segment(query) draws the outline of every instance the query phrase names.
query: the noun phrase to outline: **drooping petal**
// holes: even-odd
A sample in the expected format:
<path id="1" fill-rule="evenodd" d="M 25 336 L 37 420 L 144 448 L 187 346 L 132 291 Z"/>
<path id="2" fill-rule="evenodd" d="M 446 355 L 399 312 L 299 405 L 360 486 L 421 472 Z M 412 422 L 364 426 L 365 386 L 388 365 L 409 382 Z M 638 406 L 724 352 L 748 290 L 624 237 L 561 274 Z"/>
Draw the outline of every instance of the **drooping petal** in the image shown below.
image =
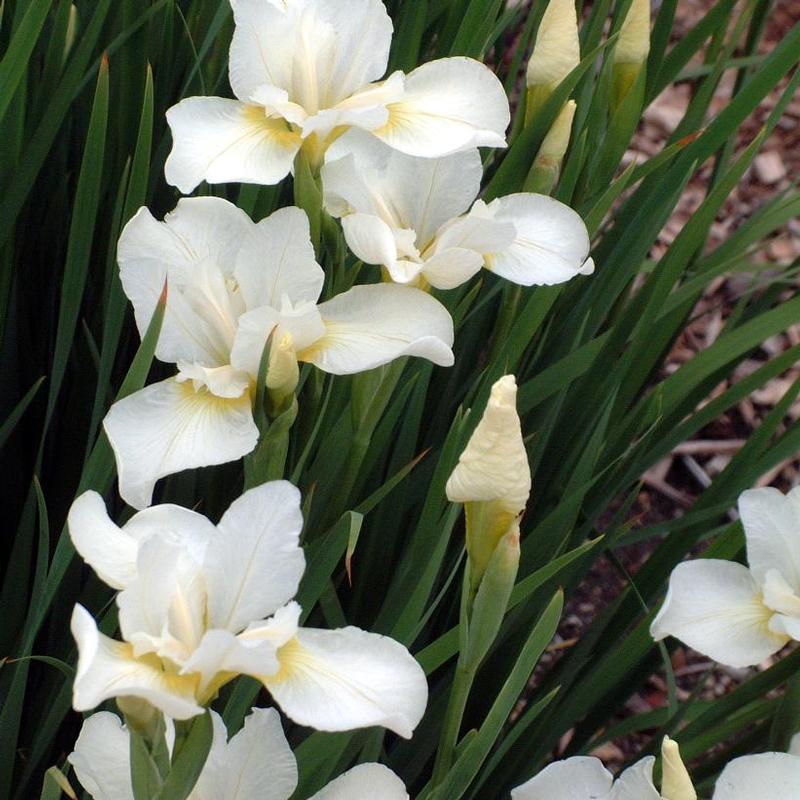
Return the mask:
<path id="1" fill-rule="evenodd" d="M 599 759 L 588 757 L 574 757 L 566 760 L 552 763 L 527 782 L 511 791 L 511 800 L 597 800 L 606 798 L 612 785 L 613 778 Z"/>
<path id="2" fill-rule="evenodd" d="M 477 197 L 483 173 L 481 158 L 476 148 L 439 159 L 416 158 L 392 149 L 368 133 L 352 129 L 337 140 L 328 151 L 322 173 L 326 203 L 333 213 L 340 216 L 354 211 L 379 216 L 391 227 L 415 230 L 418 243 L 424 248 L 442 225 L 466 212 Z"/>
<path id="3" fill-rule="evenodd" d="M 458 287 L 466 282 L 480 271 L 484 262 L 483 256 L 475 251 L 456 247 L 439 250 L 432 257 L 425 261 L 422 271 L 427 282 L 435 288 L 446 290 Z"/>
<path id="4" fill-rule="evenodd" d="M 220 399 L 205 391 L 195 392 L 191 385 L 169 379 L 147 387 L 115 403 L 104 420 L 104 427 L 116 456 L 120 493 L 124 500 L 135 508 L 140 509 L 150 505 L 155 484 L 160 478 L 191 468 L 220 464 L 236 460 L 252 451 L 258 440 L 258 430 L 253 419 L 249 392 L 236 399 Z"/>
<path id="5" fill-rule="evenodd" d="M 489 211 L 484 202 L 479 200 L 469 213 L 442 226 L 436 235 L 433 252 L 438 253 L 453 248 L 473 250 L 484 258 L 486 254 L 506 250 L 512 246 L 518 233 L 513 222 L 497 220 Z"/>
<path id="6" fill-rule="evenodd" d="M 800 505 L 798 501 L 800 494 L 794 489 L 788 496 L 771 486 L 746 491 L 739 497 L 738 506 L 746 536 L 748 564 L 757 581 L 763 583 L 769 570 L 777 570 L 796 593 L 800 594 Z"/>
<path id="7" fill-rule="evenodd" d="M 311 797 L 310 800 L 408 800 L 409 796 L 401 779 L 389 768 L 378 764 L 361 764 L 344 773 Z"/>
<path id="8" fill-rule="evenodd" d="M 486 253 L 486 267 L 506 279 L 522 285 L 551 285 L 564 282 L 578 275 L 593 271 L 593 265 L 587 264 L 590 246 L 587 228 L 579 214 L 564 204 L 548 196 L 535 194 L 516 194 L 494 200 L 487 208 L 496 221 L 512 223 L 516 229 L 516 239 L 507 249 Z"/>
<path id="9" fill-rule="evenodd" d="M 190 795 L 191 800 L 283 800 L 288 800 L 296 788 L 298 780 L 297 764 L 282 729 L 279 714 L 273 709 L 253 708 L 251 714 L 246 717 L 243 728 L 222 747 L 211 753 L 200 779 Z"/>
<path id="10" fill-rule="evenodd" d="M 783 753 L 771 752 L 762 754 L 746 756 L 731 761 L 725 768 L 716 783 L 713 800 L 754 800 L 759 797 L 768 800 L 796 800 L 800 783 L 800 757 Z"/>
<path id="11" fill-rule="evenodd" d="M 67 759 L 74 769 L 79 782 L 94 800 L 134 800 L 130 771 L 130 743 L 129 734 L 119 717 L 109 712 L 99 712 L 86 719 L 83 724 L 73 751 Z"/>
<path id="12" fill-rule="evenodd" d="M 222 198 L 183 198 L 174 210 L 159 223 L 145 207 L 141 209 L 126 226 L 121 235 L 118 248 L 121 281 L 126 294 L 133 304 L 137 326 L 142 336 L 147 329 L 166 282 L 168 286 L 167 304 L 156 353 L 160 360 L 173 363 L 181 361 L 202 363 L 207 366 L 221 366 L 226 363 L 227 329 L 233 325 L 235 309 L 225 309 L 229 301 L 224 275 L 232 272 L 237 251 L 253 224 L 245 213 Z"/>
<path id="13" fill-rule="evenodd" d="M 101 579 L 113 589 L 122 589 L 136 576 L 137 541 L 116 525 L 108 516 L 103 498 L 97 492 L 87 491 L 74 501 L 69 511 L 68 526 L 71 538 L 76 550 L 84 561 L 90 565 Z"/>
<path id="14" fill-rule="evenodd" d="M 326 731 L 341 731 L 364 727 L 383 726 L 408 739 L 426 711 L 428 690 L 424 672 L 405 647 L 387 637 L 349 627 L 335 630 L 299 629 L 296 637 L 279 651 L 281 670 L 275 675 L 262 677 L 263 682 L 286 714 L 298 723 Z"/>
<path id="15" fill-rule="evenodd" d="M 423 357 L 441 366 L 450 366 L 455 361 L 451 349 L 454 336 L 452 319 L 446 309 L 430 295 L 412 288 L 388 284 L 357 286 L 318 307 L 326 327 L 326 333 L 313 347 L 298 354 L 299 360 L 309 362 L 332 374 L 353 374 L 383 365 L 403 356 Z"/>
<path id="16" fill-rule="evenodd" d="M 606 800 L 662 800 L 660 793 L 655 787 L 653 781 L 653 770 L 655 759 L 650 756 L 640 760 L 623 772 L 616 782 Z"/>
<path id="17" fill-rule="evenodd" d="M 393 232 L 389 225 L 377 216 L 363 213 L 354 213 L 342 218 L 342 226 L 346 242 L 351 251 L 362 261 L 367 264 L 390 266 L 398 259 L 397 246 Z"/>
<path id="18" fill-rule="evenodd" d="M 76 605 L 72 615 L 71 630 L 78 647 L 78 664 L 73 689 L 73 707 L 78 711 L 89 711 L 107 699 L 126 696 L 141 698 L 175 719 L 184 720 L 202 713 L 203 709 L 197 705 L 194 697 L 195 679 L 165 672 L 148 662 L 134 659 L 131 644 L 114 641 L 99 632 L 93 618 L 82 606 Z"/>
<path id="19" fill-rule="evenodd" d="M 772 612 L 762 603 L 760 588 L 747 568 L 737 563 L 707 559 L 680 563 L 671 574 L 668 592 L 663 605 L 651 626 L 651 633 L 657 641 L 673 635 L 692 648 L 721 663 L 734 667 L 742 667 L 756 665 L 783 647 L 789 638 L 771 632 L 768 626 Z"/>
<path id="20" fill-rule="evenodd" d="M 410 155 L 426 157 L 438 157 L 481 146 L 502 147 L 506 146 L 505 133 L 510 121 L 509 105 L 503 86 L 491 70 L 479 62 L 465 57 L 452 57 L 423 64 L 406 77 L 404 97 L 401 101 L 389 105 L 389 122 L 372 133 L 392 147 Z"/>
<path id="21" fill-rule="evenodd" d="M 325 274 L 315 259 L 307 215 L 300 208 L 288 207 L 277 211 L 253 227 L 242 242 L 236 260 L 235 275 L 249 311 L 266 305 L 280 310 L 284 295 L 293 303 L 309 302 L 316 303 L 322 290 Z"/>
<path id="22" fill-rule="evenodd" d="M 269 616 L 295 596 L 306 563 L 298 541 L 303 525 L 300 491 L 287 481 L 273 481 L 249 490 L 232 503 L 219 522 L 217 536 L 209 543 L 204 568 L 208 593 L 208 626 L 237 633 L 252 623 Z"/>
<path id="23" fill-rule="evenodd" d="M 167 120 L 173 134 L 173 148 L 166 162 L 165 171 L 167 182 L 175 186 L 184 194 L 189 194 L 204 180 L 211 184 L 233 182 L 272 185 L 279 182 L 290 173 L 294 158 L 301 145 L 301 138 L 283 119 L 268 118 L 263 108 L 233 100 L 209 97 L 192 97 L 182 101 L 167 112 Z"/>

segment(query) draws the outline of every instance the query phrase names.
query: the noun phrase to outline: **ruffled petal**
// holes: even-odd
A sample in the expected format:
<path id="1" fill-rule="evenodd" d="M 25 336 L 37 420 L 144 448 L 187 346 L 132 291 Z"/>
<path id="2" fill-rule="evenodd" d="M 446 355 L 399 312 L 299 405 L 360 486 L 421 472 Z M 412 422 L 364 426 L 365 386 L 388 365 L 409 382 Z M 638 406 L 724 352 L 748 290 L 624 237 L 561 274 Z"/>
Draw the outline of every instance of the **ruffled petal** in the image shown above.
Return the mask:
<path id="1" fill-rule="evenodd" d="M 209 97 L 192 97 L 182 101 L 167 112 L 167 120 L 173 135 L 173 148 L 166 162 L 165 171 L 167 182 L 188 195 L 204 180 L 211 184 L 233 182 L 273 185 L 279 182 L 290 173 L 294 159 L 302 143 L 301 136 L 282 119 L 269 118 L 263 108 L 233 100 Z"/>
<path id="2" fill-rule="evenodd" d="M 392 147 L 410 155 L 425 157 L 438 157 L 482 146 L 491 147 L 506 147 L 505 133 L 510 121 L 509 105 L 503 86 L 493 72 L 479 62 L 465 57 L 453 57 L 430 62 L 419 67 L 406 77 L 404 99 L 389 105 L 389 122 L 372 133 Z"/>
<path id="3" fill-rule="evenodd" d="M 303 524 L 300 491 L 287 481 L 273 481 L 251 489 L 233 502 L 220 521 L 217 536 L 211 541 L 207 550 L 204 569 L 208 594 L 208 624 L 210 628 L 218 628 L 237 633 L 252 623 L 269 616 L 295 596 L 305 567 L 305 557 L 298 543 Z"/>
<path id="4" fill-rule="evenodd" d="M 109 712 L 99 712 L 86 719 L 83 724 L 73 751 L 67 759 L 74 769 L 79 782 L 94 800 L 134 800 L 130 771 L 130 735 L 118 716 Z"/>
<path id="5" fill-rule="evenodd" d="M 408 739 L 423 716 L 427 702 L 428 690 L 424 672 L 405 647 L 390 638 L 349 627 L 335 630 L 299 629 L 296 637 L 279 651 L 280 671 L 275 675 L 262 677 L 263 682 L 285 713 L 298 723 L 326 731 L 342 731 L 381 725 Z"/>
<path id="6" fill-rule="evenodd" d="M 230 308 L 224 275 L 232 272 L 237 251 L 254 224 L 244 212 L 225 200 L 208 197 L 182 199 L 174 210 L 159 223 L 145 207 L 141 209 L 126 226 L 117 245 L 121 281 L 126 294 L 133 304 L 137 326 L 142 336 L 147 329 L 166 283 L 168 288 L 166 309 L 156 351 L 156 357 L 165 362 L 198 362 L 210 367 L 227 363 L 228 336 L 225 331 L 233 325 L 236 309 Z"/>
<path id="7" fill-rule="evenodd" d="M 387 767 L 377 764 L 361 764 L 343 774 L 312 796 L 311 800 L 408 800 L 409 796 L 401 779 Z"/>
<path id="8" fill-rule="evenodd" d="M 734 667 L 742 667 L 756 665 L 782 648 L 789 638 L 773 633 L 768 627 L 772 612 L 763 604 L 760 589 L 748 569 L 738 563 L 708 559 L 700 559 L 680 564 L 671 573 L 668 592 L 663 605 L 651 626 L 651 633 L 657 641 L 672 635 L 697 651 L 721 663 Z"/>
<path id="9" fill-rule="evenodd" d="M 79 653 L 77 670 L 73 688 L 73 707 L 78 711 L 88 711 L 108 699 L 128 696 L 143 699 L 175 719 L 184 720 L 202 713 L 203 709 L 196 703 L 194 695 L 195 679 L 164 672 L 148 663 L 134 658 L 131 644 L 114 641 L 100 633 L 93 618 L 82 606 L 76 605 L 72 615 L 71 630 L 77 644 Z"/>
<path id="10" fill-rule="evenodd" d="M 441 366 L 450 366 L 455 362 L 451 349 L 454 337 L 452 319 L 445 308 L 431 296 L 416 289 L 390 284 L 357 286 L 318 307 L 326 327 L 326 333 L 313 347 L 298 354 L 299 360 L 309 362 L 332 374 L 353 374 L 383 365 L 403 356 L 416 356 L 425 358 Z"/>
<path id="11" fill-rule="evenodd" d="M 135 508 L 142 509 L 150 504 L 155 483 L 161 478 L 187 469 L 220 464 L 236 460 L 252 451 L 257 443 L 259 434 L 253 419 L 249 392 L 236 399 L 218 398 L 206 391 L 195 392 L 191 385 L 169 379 L 147 387 L 115 403 L 104 420 L 104 427 L 116 457 L 120 493 L 125 501 Z"/>
<path id="12" fill-rule="evenodd" d="M 324 272 L 316 261 L 310 235 L 308 218 L 305 212 L 295 207 L 288 207 L 277 211 L 253 227 L 243 241 L 236 258 L 235 276 L 245 300 L 247 308 L 251 310 L 264 306 L 280 309 L 284 295 L 293 303 L 309 302 L 316 303 L 321 293 L 325 277 Z"/>
<path id="13" fill-rule="evenodd" d="M 597 800 L 606 798 L 612 785 L 613 778 L 599 759 L 588 757 L 574 757 L 566 760 L 552 763 L 527 782 L 511 791 L 511 800 Z"/>

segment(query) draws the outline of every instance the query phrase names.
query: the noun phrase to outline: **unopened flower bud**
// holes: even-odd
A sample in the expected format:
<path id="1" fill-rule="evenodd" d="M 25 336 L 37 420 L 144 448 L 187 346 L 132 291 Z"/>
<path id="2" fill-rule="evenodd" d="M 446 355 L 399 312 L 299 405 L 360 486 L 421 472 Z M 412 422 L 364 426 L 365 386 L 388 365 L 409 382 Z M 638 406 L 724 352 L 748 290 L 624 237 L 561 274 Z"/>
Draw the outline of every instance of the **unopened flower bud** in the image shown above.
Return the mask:
<path id="1" fill-rule="evenodd" d="M 662 743 L 662 785 L 661 794 L 664 800 L 697 800 L 697 796 L 688 772 L 682 760 L 678 744 L 666 736 Z"/>
<path id="2" fill-rule="evenodd" d="M 267 385 L 273 405 L 279 407 L 284 404 L 285 400 L 293 395 L 299 382 L 299 365 L 291 336 L 286 335 L 274 345 L 270 353 L 269 364 L 267 376 Z"/>
<path id="3" fill-rule="evenodd" d="M 447 483 L 446 491 L 449 501 L 464 503 L 466 508 L 467 548 L 470 559 L 473 586 L 477 586 L 486 569 L 498 543 L 525 509 L 531 490 L 531 475 L 516 406 L 517 385 L 513 374 L 502 378 L 494 385 L 484 414 L 467 445 Z"/>
<path id="4" fill-rule="evenodd" d="M 614 64 L 631 64 L 641 66 L 648 57 L 650 48 L 650 0 L 633 0 L 625 19 L 620 30 L 620 35 L 614 51 Z"/>
<path id="5" fill-rule="evenodd" d="M 527 87 L 540 85 L 547 86 L 551 92 L 580 63 L 580 47 L 576 9 L 573 0 L 550 0 L 542 18 L 537 34 L 533 51 L 527 70 Z"/>

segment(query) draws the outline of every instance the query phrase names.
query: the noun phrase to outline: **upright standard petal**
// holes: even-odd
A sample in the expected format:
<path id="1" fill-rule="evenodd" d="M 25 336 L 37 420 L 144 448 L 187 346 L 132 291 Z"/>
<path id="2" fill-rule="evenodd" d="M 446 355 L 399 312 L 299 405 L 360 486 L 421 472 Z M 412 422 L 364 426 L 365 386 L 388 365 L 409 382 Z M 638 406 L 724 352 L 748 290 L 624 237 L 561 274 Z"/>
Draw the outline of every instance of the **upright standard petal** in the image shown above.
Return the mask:
<path id="1" fill-rule="evenodd" d="M 186 469 L 219 464 L 237 460 L 253 450 L 258 440 L 258 430 L 253 419 L 249 392 L 236 399 L 218 398 L 206 391 L 196 392 L 191 385 L 169 379 L 144 388 L 113 405 L 104 421 L 104 427 L 116 456 L 120 493 L 124 500 L 135 508 L 141 509 L 151 504 L 154 485 L 160 478 Z"/>
<path id="2" fill-rule="evenodd" d="M 713 800 L 779 800 L 797 800 L 800 783 L 800 757 L 782 753 L 772 752 L 756 755 L 745 756 L 731 761 L 723 771 L 716 783 Z"/>
<path id="3" fill-rule="evenodd" d="M 349 249 L 364 263 L 374 265 L 382 265 L 391 269 L 399 257 L 396 239 L 392 228 L 380 217 L 364 213 L 355 213 L 344 217 L 342 221 L 342 229 Z"/>
<path id="4" fill-rule="evenodd" d="M 184 194 L 189 194 L 204 180 L 211 183 L 237 182 L 270 185 L 276 184 L 290 173 L 295 156 L 302 143 L 301 136 L 282 119 L 269 118 L 263 108 L 233 100 L 209 97 L 192 97 L 182 101 L 167 112 L 167 120 L 173 134 L 173 148 L 166 162 L 165 171 L 167 182 L 175 186 Z"/>
<path id="5" fill-rule="evenodd" d="M 334 374 L 351 374 L 371 369 L 388 363 L 402 356 L 416 356 L 423 357 L 441 366 L 451 366 L 454 362 L 452 347 L 454 336 L 452 319 L 446 309 L 430 295 L 412 288 L 388 284 L 358 286 L 320 305 L 319 310 L 326 327 L 326 334 L 312 347 L 298 354 L 299 360 L 312 363 L 324 371 Z"/>
<path id="6" fill-rule="evenodd" d="M 310 800 L 408 800 L 409 796 L 401 779 L 387 767 L 377 764 L 360 764 L 337 778 L 313 796 Z"/>
<path id="7" fill-rule="evenodd" d="M 316 303 L 322 290 L 325 274 L 315 259 L 307 214 L 299 208 L 287 207 L 279 210 L 252 227 L 242 242 L 236 258 L 235 277 L 241 290 L 247 308 L 252 310 L 266 305 L 280 310 L 284 295 L 294 304 L 305 302 Z"/>
<path id="8" fill-rule="evenodd" d="M 442 225 L 467 211 L 479 193 L 483 170 L 479 151 L 472 149 L 439 159 L 417 158 L 394 150 L 366 132 L 352 129 L 338 139 L 328 150 L 322 173 L 326 204 L 333 215 L 344 216 L 353 212 L 378 216 L 392 228 L 414 230 L 419 248 L 427 246 Z"/>
<path id="9" fill-rule="evenodd" d="M 760 588 L 747 568 L 739 564 L 720 560 L 700 559 L 680 564 L 673 570 L 664 604 L 651 625 L 651 635 L 658 641 L 670 636 L 675 637 L 694 649 L 721 663 L 734 667 L 742 667 L 756 665 L 782 648 L 789 640 L 788 636 L 774 634 L 768 626 L 773 612 L 762 603 Z"/>
<path id="10" fill-rule="evenodd" d="M 175 719 L 184 720 L 202 713 L 203 709 L 197 705 L 194 697 L 195 677 L 167 673 L 150 663 L 134 659 L 131 644 L 114 641 L 100 633 L 93 618 L 82 606 L 76 605 L 72 615 L 71 630 L 78 647 L 78 664 L 73 689 L 73 708 L 78 711 L 88 711 L 108 699 L 129 696 L 145 700 Z"/>
<path id="11" fill-rule="evenodd" d="M 228 301 L 223 275 L 232 272 L 236 253 L 254 224 L 242 210 L 221 198 L 183 198 L 174 210 L 159 223 L 146 208 L 140 209 L 122 232 L 118 246 L 120 277 L 125 293 L 133 304 L 137 326 L 142 336 L 146 332 L 166 282 L 168 286 L 167 305 L 156 351 L 156 357 L 165 362 L 198 362 L 208 366 L 223 366 L 228 335 L 226 331 L 232 323 L 232 310 L 223 309 Z"/>
<path id="12" fill-rule="evenodd" d="M 511 791 L 511 800 L 600 800 L 606 798 L 612 786 L 613 778 L 599 759 L 590 757 L 574 757 L 569 759 L 552 763 L 527 782 Z"/>
<path id="13" fill-rule="evenodd" d="M 770 570 L 777 570 L 796 593 L 800 594 L 800 500 L 800 492 L 796 489 L 786 495 L 771 486 L 746 491 L 739 497 L 738 506 L 746 537 L 748 564 L 757 582 L 764 583 Z"/>
<path id="14" fill-rule="evenodd" d="M 517 235 L 512 244 L 506 249 L 486 254 L 486 267 L 502 277 L 522 285 L 552 285 L 567 281 L 579 274 L 589 274 L 593 269 L 591 262 L 587 262 L 590 246 L 588 231 L 580 215 L 561 202 L 544 195 L 532 194 L 516 194 L 494 200 L 487 209 L 496 222 L 513 223 Z"/>
<path id="15" fill-rule="evenodd" d="M 423 716 L 427 702 L 428 690 L 424 672 L 405 647 L 387 637 L 349 627 L 335 630 L 300 629 L 295 637 L 279 651 L 280 670 L 276 675 L 260 677 L 285 713 L 298 723 L 326 731 L 341 731 L 380 725 L 408 739 Z"/>
<path id="16" fill-rule="evenodd" d="M 272 614 L 295 596 L 305 565 L 304 554 L 298 543 L 303 524 L 300 492 L 288 481 L 273 481 L 247 491 L 230 506 L 220 521 L 217 534 L 209 544 L 206 554 L 204 570 L 208 594 L 208 626 L 237 633 L 255 620 L 261 620 Z"/>
<path id="17" fill-rule="evenodd" d="M 403 100 L 389 105 L 389 120 L 386 125 L 373 131 L 373 134 L 392 147 L 410 155 L 426 157 L 438 157 L 477 147 L 506 147 L 505 133 L 510 121 L 510 110 L 504 88 L 492 71 L 478 61 L 462 57 L 453 57 L 426 63 L 407 75 Z"/>
<path id="18" fill-rule="evenodd" d="M 108 712 L 99 712 L 86 719 L 83 724 L 73 751 L 67 759 L 72 766 L 80 783 L 93 800 L 134 800 L 130 771 L 130 736 L 122 722 L 115 714 Z"/>
<path id="19" fill-rule="evenodd" d="M 279 714 L 273 709 L 253 708 L 251 713 L 245 720 L 243 728 L 226 743 L 225 739 L 226 733 L 221 718 L 212 711 L 215 722 L 221 727 L 220 746 L 214 746 L 197 784 L 190 795 L 190 800 L 287 800 L 293 794 L 298 782 L 297 764 L 282 729 Z"/>

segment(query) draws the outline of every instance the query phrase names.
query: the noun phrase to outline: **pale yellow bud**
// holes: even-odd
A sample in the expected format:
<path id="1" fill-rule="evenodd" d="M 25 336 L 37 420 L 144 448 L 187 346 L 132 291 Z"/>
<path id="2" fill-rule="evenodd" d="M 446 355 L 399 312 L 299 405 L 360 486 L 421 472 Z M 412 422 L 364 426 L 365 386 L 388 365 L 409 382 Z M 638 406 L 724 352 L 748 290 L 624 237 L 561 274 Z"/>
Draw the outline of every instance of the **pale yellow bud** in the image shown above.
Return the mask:
<path id="1" fill-rule="evenodd" d="M 499 508 L 515 517 L 524 510 L 531 491 L 531 475 L 516 407 L 517 386 L 513 374 L 500 379 L 492 388 L 491 395 L 483 416 L 476 428 L 446 486 L 447 497 L 453 502 L 496 502 Z"/>
<path id="2" fill-rule="evenodd" d="M 546 85 L 551 91 L 580 63 L 580 48 L 576 8 L 573 0 L 550 0 L 542 18 L 537 34 L 533 52 L 527 68 L 527 86 Z"/>
<path id="3" fill-rule="evenodd" d="M 271 349 L 267 378 L 267 387 L 274 399 L 283 400 L 293 394 L 299 382 L 299 369 L 297 357 L 291 336 L 287 334 Z"/>
<path id="4" fill-rule="evenodd" d="M 620 35 L 614 53 L 614 63 L 641 65 L 646 61 L 650 48 L 650 0 L 633 0 L 626 17 L 620 29 Z"/>
<path id="5" fill-rule="evenodd" d="M 697 800 L 697 796 L 690 777 L 681 757 L 678 744 L 666 736 L 662 743 L 662 786 L 661 793 L 664 800 Z"/>
<path id="6" fill-rule="evenodd" d="M 569 100 L 561 111 L 559 115 L 543 141 L 537 158 L 559 166 L 565 155 L 569 145 L 572 127 L 577 106 L 575 100 Z"/>

